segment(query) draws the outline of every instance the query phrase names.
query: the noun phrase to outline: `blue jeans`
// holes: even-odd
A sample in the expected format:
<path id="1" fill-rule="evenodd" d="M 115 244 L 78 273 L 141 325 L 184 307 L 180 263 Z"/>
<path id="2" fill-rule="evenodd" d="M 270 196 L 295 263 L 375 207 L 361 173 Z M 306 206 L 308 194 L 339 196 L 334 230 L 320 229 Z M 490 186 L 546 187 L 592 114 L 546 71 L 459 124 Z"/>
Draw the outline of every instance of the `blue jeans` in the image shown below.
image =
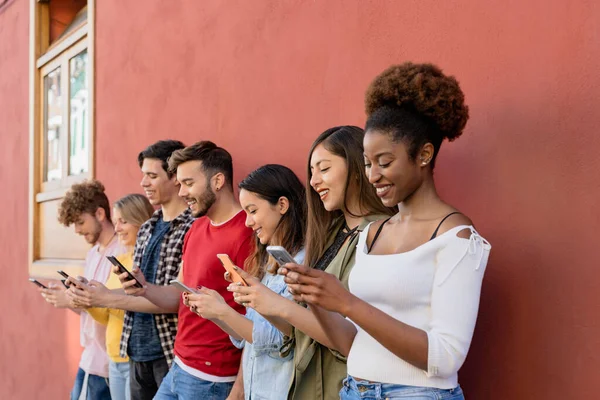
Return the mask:
<path id="1" fill-rule="evenodd" d="M 365 381 L 357 381 L 349 375 L 344 381 L 340 394 L 340 400 L 372 400 L 395 399 L 432 400 L 465 400 L 460 386 L 453 389 L 443 389 L 392 384 L 373 383 Z"/>
<path id="2" fill-rule="evenodd" d="M 194 399 L 211 400 L 225 400 L 228 396 L 233 386 L 233 382 L 226 382 L 226 383 L 206 381 L 191 375 L 184 371 L 174 362 L 168 373 L 164 378 L 154 398 L 156 400 L 190 400 Z"/>
<path id="3" fill-rule="evenodd" d="M 86 400 L 111 400 L 110 390 L 106 378 L 89 374 L 87 382 L 87 391 Z M 71 400 L 78 400 L 82 392 L 86 373 L 79 367 L 70 397 Z"/>
<path id="4" fill-rule="evenodd" d="M 124 362 L 116 363 L 110 360 L 109 365 L 109 387 L 112 400 L 130 400 L 131 395 L 130 384 L 130 369 L 129 362 Z"/>

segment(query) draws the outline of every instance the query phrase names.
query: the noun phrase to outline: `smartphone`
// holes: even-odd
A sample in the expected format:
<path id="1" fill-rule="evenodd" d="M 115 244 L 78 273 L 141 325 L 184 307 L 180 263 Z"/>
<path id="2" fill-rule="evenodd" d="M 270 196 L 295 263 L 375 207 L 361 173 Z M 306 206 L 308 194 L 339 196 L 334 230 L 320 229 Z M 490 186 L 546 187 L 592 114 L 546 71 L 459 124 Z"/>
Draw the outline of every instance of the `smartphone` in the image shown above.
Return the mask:
<path id="1" fill-rule="evenodd" d="M 65 287 L 66 288 L 68 289 L 70 285 L 68 284 L 67 284 L 66 280 L 70 278 L 70 276 L 68 274 L 61 270 L 56 271 L 62 276 L 66 279 L 61 280 L 61 281 Z M 77 281 L 77 279 L 73 278 L 73 280 Z"/>
<path id="2" fill-rule="evenodd" d="M 174 279 L 176 280 L 172 280 L 169 282 L 171 286 L 173 286 L 180 290 L 183 293 L 194 293 L 194 294 L 198 293 L 196 290 L 192 289 L 178 280 Z"/>
<path id="3" fill-rule="evenodd" d="M 266 250 L 282 267 L 287 263 L 296 263 L 293 257 L 288 253 L 286 249 L 281 246 L 267 246 Z"/>
<path id="4" fill-rule="evenodd" d="M 248 284 L 234 268 L 235 265 L 227 254 L 217 254 L 217 256 L 221 262 L 226 271 L 230 273 L 231 278 L 234 283 L 239 283 L 244 286 L 248 286 Z"/>
<path id="5" fill-rule="evenodd" d="M 130 279 L 135 280 L 136 284 L 135 283 L 134 287 L 143 288 L 143 286 L 127 268 L 121 264 L 121 263 L 116 257 L 112 256 L 107 256 L 107 259 L 115 266 L 119 269 L 119 273 L 127 273 Z"/>
<path id="6" fill-rule="evenodd" d="M 44 285 L 37 280 L 33 278 L 29 278 L 29 281 L 35 284 L 39 287 L 44 289 L 48 289 L 48 287 Z"/>

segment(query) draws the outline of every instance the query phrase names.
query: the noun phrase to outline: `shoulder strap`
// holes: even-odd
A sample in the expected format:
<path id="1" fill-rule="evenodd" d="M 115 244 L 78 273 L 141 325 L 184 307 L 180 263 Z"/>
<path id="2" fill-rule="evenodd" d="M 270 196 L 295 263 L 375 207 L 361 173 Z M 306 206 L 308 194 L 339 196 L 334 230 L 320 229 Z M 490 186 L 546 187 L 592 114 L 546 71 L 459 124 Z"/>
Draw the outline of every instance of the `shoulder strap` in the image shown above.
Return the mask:
<path id="1" fill-rule="evenodd" d="M 456 211 L 457 212 L 453 212 L 445 216 L 440 222 L 434 232 L 430 239 L 431 240 L 432 240 L 436 237 L 439 230 L 444 221 L 449 217 L 455 214 L 461 214 L 460 212 Z"/>
<path id="2" fill-rule="evenodd" d="M 384 225 L 388 222 L 391 217 L 389 217 L 381 224 L 377 230 L 375 235 L 371 244 L 368 248 L 368 253 L 370 253 L 375 243 L 381 232 Z M 367 236 L 368 238 L 368 234 L 367 232 Z"/>

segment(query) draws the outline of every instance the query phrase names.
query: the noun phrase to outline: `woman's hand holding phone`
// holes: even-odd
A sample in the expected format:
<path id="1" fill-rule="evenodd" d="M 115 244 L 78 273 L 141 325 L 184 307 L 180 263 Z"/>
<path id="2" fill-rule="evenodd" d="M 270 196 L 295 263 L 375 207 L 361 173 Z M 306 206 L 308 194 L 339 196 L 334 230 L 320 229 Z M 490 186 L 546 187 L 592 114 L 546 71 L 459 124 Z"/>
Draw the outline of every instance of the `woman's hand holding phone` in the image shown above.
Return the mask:
<path id="1" fill-rule="evenodd" d="M 233 292 L 234 301 L 246 307 L 252 308 L 260 314 L 264 316 L 276 316 L 280 317 L 283 310 L 283 302 L 288 301 L 276 293 L 263 284 L 257 278 L 252 276 L 245 271 L 236 267 L 238 273 L 248 285 L 247 287 L 237 283 L 233 283 L 228 286 L 227 290 Z"/>
<path id="2" fill-rule="evenodd" d="M 293 263 L 289 263 L 278 270 L 278 274 L 285 276 L 284 280 L 288 286 L 288 290 L 294 297 L 295 301 L 317 305 L 327 310 L 346 315 L 353 299 L 352 295 L 335 276 L 326 272 Z"/>

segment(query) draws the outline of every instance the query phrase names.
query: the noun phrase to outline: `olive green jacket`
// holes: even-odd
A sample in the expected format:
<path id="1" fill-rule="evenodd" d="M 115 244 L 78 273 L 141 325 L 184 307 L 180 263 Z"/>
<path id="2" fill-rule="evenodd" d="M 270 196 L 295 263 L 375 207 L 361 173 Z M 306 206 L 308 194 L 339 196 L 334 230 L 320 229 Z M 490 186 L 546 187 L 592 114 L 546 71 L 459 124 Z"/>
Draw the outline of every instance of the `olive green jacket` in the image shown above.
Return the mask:
<path id="1" fill-rule="evenodd" d="M 339 392 L 342 386 L 342 382 L 347 376 L 346 358 L 339 353 L 320 344 L 296 328 L 294 328 L 292 336 L 286 338 L 281 349 L 282 355 L 287 355 L 293 348 L 294 352 L 294 371 L 288 396 L 288 400 L 330 400 L 339 399 Z M 348 290 L 348 278 L 355 261 L 355 254 L 358 241 L 358 234 L 371 222 L 386 217 L 381 215 L 374 215 L 365 218 L 359 226 L 357 231 L 341 248 L 336 256 L 324 271 L 335 275 L 341 282 Z M 343 227 L 343 220 L 339 220 L 328 239 L 327 247 L 332 244 L 338 231 Z"/>

